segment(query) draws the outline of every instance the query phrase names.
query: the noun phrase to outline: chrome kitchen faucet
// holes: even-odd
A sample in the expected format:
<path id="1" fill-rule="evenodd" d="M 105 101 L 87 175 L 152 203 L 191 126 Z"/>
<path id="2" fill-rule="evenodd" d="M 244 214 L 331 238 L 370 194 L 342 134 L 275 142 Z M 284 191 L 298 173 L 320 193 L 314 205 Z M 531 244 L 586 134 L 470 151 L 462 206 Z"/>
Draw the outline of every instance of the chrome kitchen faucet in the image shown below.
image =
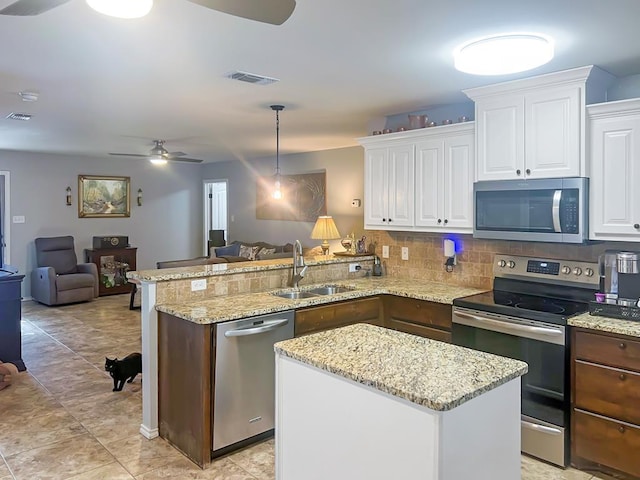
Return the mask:
<path id="1" fill-rule="evenodd" d="M 308 267 L 304 264 L 303 251 L 302 246 L 299 240 L 296 240 L 294 245 L 293 254 L 293 272 L 291 282 L 292 286 L 297 289 L 299 285 L 299 282 L 304 276 Z M 297 270 L 301 267 L 301 270 Z"/>

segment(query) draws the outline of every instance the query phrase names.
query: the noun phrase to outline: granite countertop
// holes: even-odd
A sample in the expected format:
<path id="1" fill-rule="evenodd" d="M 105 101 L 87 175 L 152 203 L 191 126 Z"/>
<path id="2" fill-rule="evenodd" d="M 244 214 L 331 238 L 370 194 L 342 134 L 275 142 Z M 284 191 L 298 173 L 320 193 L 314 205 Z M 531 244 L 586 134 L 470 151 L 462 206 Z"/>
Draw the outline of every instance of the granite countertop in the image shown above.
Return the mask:
<path id="1" fill-rule="evenodd" d="M 185 267 L 133 271 L 127 272 L 127 279 L 152 282 L 175 280 L 252 272 L 283 269 L 292 267 L 293 257 L 278 259 L 223 263 Z M 320 255 L 312 257 L 304 257 L 305 264 L 310 266 L 354 262 L 355 257 L 347 256 Z M 357 256 L 357 261 L 374 260 L 375 254 Z"/>
<path id="2" fill-rule="evenodd" d="M 156 305 L 156 310 L 199 324 L 212 324 L 242 318 L 330 303 L 338 301 L 355 299 L 375 295 L 388 294 L 447 304 L 451 304 L 454 298 L 476 294 L 484 290 L 410 279 L 403 279 L 384 277 L 369 277 L 310 285 L 301 285 L 299 290 L 303 291 L 328 284 L 345 286 L 353 289 L 343 293 L 292 300 L 279 297 L 267 292 L 217 296 L 204 300 L 195 301 L 191 300 L 185 303 L 163 304 Z M 294 289 L 279 289 L 272 292 L 291 291 Z"/>
<path id="3" fill-rule="evenodd" d="M 438 411 L 450 410 L 527 372 L 529 366 L 524 362 L 366 324 L 357 324 L 275 343 L 275 351 L 280 354 L 428 408 Z"/>
<path id="4" fill-rule="evenodd" d="M 640 321 L 625 320 L 588 314 L 583 312 L 583 314 L 569 318 L 568 323 L 570 326 L 606 332 L 631 336 L 640 337 Z"/>

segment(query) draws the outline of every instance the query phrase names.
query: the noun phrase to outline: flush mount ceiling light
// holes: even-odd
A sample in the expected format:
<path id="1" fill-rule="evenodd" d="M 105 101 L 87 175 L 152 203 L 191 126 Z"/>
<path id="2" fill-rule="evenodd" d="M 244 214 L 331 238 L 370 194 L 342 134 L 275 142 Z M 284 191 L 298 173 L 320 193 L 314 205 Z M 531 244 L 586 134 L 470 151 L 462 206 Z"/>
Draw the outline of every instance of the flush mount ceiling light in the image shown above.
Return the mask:
<path id="1" fill-rule="evenodd" d="M 545 64 L 554 57 L 554 43 L 552 38 L 543 34 L 525 33 L 509 33 L 480 38 L 465 43 L 457 47 L 453 52 L 456 69 L 463 72 L 478 75 L 501 75 L 526 71 Z"/>
<path id="2" fill-rule="evenodd" d="M 100 13 L 114 17 L 130 19 L 133 18 L 139 18 L 148 14 L 153 5 L 153 0 L 86 0 L 87 4 L 93 9 Z"/>

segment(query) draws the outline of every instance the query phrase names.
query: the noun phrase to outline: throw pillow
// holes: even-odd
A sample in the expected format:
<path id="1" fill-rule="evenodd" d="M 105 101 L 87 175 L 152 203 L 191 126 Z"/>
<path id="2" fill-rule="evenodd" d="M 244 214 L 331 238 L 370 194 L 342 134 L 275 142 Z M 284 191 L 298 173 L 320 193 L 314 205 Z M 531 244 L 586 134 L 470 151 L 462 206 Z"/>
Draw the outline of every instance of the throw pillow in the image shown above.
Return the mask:
<path id="1" fill-rule="evenodd" d="M 256 259 L 256 255 L 260 248 L 259 246 L 240 245 L 239 254 L 237 255 L 246 258 L 250 260 L 254 260 Z"/>
<path id="2" fill-rule="evenodd" d="M 239 256 L 240 248 L 240 244 L 233 244 L 223 247 L 219 247 L 215 248 L 215 257 L 219 257 L 227 255 L 232 256 Z"/>
<path id="3" fill-rule="evenodd" d="M 267 255 L 271 255 L 276 253 L 276 248 L 268 248 L 264 247 L 259 250 L 259 251 L 256 256 L 256 258 L 260 259 Z"/>

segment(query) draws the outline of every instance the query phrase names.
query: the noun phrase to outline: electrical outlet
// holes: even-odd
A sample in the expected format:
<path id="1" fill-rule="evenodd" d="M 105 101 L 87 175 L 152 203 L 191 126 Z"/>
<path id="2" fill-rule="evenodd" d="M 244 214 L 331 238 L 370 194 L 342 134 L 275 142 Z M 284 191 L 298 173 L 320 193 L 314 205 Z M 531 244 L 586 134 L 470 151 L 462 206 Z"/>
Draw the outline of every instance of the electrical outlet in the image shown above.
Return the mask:
<path id="1" fill-rule="evenodd" d="M 13 216 L 12 219 L 13 223 L 25 223 L 25 216 Z"/>
<path id="2" fill-rule="evenodd" d="M 382 258 L 389 258 L 389 247 L 388 245 L 384 245 L 383 247 L 382 245 Z"/>
<path id="3" fill-rule="evenodd" d="M 351 202 L 351 206 L 355 208 L 360 207 L 361 205 L 361 200 L 359 199 L 353 199 Z"/>
<path id="4" fill-rule="evenodd" d="M 205 279 L 198 279 L 196 280 L 192 280 L 191 283 L 191 291 L 195 291 L 206 290 L 207 286 L 207 280 Z"/>
<path id="5" fill-rule="evenodd" d="M 401 259 L 404 260 L 409 260 L 409 251 L 408 247 L 402 247 L 401 250 Z"/>
<path id="6" fill-rule="evenodd" d="M 361 268 L 360 264 L 356 263 L 350 263 L 349 266 L 349 273 L 351 273 L 359 271 Z"/>

